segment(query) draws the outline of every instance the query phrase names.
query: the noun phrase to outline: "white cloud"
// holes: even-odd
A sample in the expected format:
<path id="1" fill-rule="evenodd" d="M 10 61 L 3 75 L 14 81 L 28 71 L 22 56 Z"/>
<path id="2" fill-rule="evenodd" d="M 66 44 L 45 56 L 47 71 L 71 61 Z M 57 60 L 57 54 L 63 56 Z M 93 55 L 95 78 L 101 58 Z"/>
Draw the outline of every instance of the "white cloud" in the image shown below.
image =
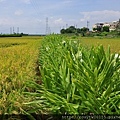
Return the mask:
<path id="1" fill-rule="evenodd" d="M 31 3 L 30 0 L 22 0 L 22 2 L 24 2 L 26 4 L 30 4 Z"/>
<path id="2" fill-rule="evenodd" d="M 0 0 L 0 2 L 6 1 L 4 0 Z"/>
<path id="3" fill-rule="evenodd" d="M 85 20 L 83 17 L 81 20 L 80 18 L 80 22 L 84 22 Z"/>
<path id="4" fill-rule="evenodd" d="M 71 0 L 64 0 L 63 3 L 66 4 L 71 3 L 73 1 Z"/>
<path id="5" fill-rule="evenodd" d="M 12 25 L 14 24 L 13 20 L 10 18 L 1 18 L 0 20 L 0 24 L 1 26 Z"/>
<path id="6" fill-rule="evenodd" d="M 104 22 L 110 22 L 119 20 L 120 15 L 120 11 L 108 10 L 103 10 L 101 11 L 96 11 L 84 12 L 80 12 L 81 16 L 79 19 L 80 23 L 85 26 L 87 25 L 87 21 L 89 21 L 89 26 L 90 30 L 95 23 Z"/>
<path id="7" fill-rule="evenodd" d="M 64 22 L 62 18 L 58 18 L 60 19 L 54 20 L 54 23 L 58 25 L 63 24 L 64 24 Z"/>
<path id="8" fill-rule="evenodd" d="M 102 10 L 104 11 L 98 11 L 84 12 L 80 12 L 80 14 L 81 14 L 85 17 L 81 18 L 81 21 L 85 21 L 90 20 L 99 21 L 97 22 L 101 21 L 105 21 L 106 23 L 106 19 L 108 21 L 109 20 L 110 21 L 118 19 L 120 15 L 120 11 L 106 10 Z"/>
<path id="9" fill-rule="evenodd" d="M 17 10 L 17 12 L 16 10 L 14 14 L 18 16 L 22 15 L 23 13 L 23 11 L 21 10 Z"/>

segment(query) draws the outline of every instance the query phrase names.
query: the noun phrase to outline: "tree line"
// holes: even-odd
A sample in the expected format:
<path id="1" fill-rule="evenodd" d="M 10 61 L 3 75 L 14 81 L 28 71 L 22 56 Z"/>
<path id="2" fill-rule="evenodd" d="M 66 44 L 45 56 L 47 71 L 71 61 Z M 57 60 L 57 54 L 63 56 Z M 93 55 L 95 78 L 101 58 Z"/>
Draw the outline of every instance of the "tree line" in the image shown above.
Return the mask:
<path id="1" fill-rule="evenodd" d="M 93 28 L 93 31 L 102 32 L 109 32 L 110 30 L 109 31 L 109 26 L 103 26 L 105 27 L 97 26 L 97 28 Z"/>
<path id="2" fill-rule="evenodd" d="M 68 28 L 64 29 L 64 28 L 60 30 L 60 33 L 63 34 L 75 33 L 76 34 L 82 33 L 83 34 L 87 32 L 88 30 L 89 32 L 89 29 L 85 27 L 84 27 L 80 29 L 81 28 L 76 28 L 75 26 L 71 26 Z"/>

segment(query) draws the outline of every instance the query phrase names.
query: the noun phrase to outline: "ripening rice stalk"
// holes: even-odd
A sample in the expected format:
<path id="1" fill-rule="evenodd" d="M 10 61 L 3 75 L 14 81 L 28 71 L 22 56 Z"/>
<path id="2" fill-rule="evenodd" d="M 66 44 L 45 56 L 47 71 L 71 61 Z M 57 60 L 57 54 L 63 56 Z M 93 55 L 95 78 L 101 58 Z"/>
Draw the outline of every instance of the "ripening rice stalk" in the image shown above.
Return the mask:
<path id="1" fill-rule="evenodd" d="M 7 38 L 3 40 L 1 37 L 0 42 L 0 43 L 5 45 L 5 43 L 7 47 L 0 47 L 0 113 L 6 114 L 10 114 L 14 113 L 18 114 L 22 113 L 22 108 L 24 107 L 23 103 L 28 100 L 29 102 L 29 99 L 26 100 L 26 99 L 23 94 L 23 90 L 24 91 L 29 88 L 26 88 L 25 81 L 30 80 L 35 80 L 35 67 L 37 59 L 39 43 L 40 43 L 40 40 L 36 40 L 28 38 Z M 17 45 L 8 47 L 7 44 L 11 44 L 13 43 L 18 43 Z M 24 43 L 26 44 L 23 44 Z"/>

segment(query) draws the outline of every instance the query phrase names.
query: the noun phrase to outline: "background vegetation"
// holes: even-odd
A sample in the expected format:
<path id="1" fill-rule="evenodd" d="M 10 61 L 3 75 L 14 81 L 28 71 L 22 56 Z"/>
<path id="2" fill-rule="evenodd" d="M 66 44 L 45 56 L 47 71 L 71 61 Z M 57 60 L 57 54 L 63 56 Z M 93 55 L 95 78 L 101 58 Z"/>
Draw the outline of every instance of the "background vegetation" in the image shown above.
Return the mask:
<path id="1" fill-rule="evenodd" d="M 97 36 L 110 37 L 110 38 L 113 37 L 120 37 L 120 30 L 119 25 L 117 29 L 116 27 L 116 30 L 112 31 L 110 31 L 108 26 L 94 28 L 93 27 L 93 31 L 90 31 L 89 28 L 85 27 L 81 28 L 76 28 L 75 26 L 71 26 L 65 29 L 64 28 L 60 30 L 60 33 L 63 34 L 73 35 L 73 34 L 78 36 L 79 35 L 85 37 L 83 36 L 92 37 Z"/>

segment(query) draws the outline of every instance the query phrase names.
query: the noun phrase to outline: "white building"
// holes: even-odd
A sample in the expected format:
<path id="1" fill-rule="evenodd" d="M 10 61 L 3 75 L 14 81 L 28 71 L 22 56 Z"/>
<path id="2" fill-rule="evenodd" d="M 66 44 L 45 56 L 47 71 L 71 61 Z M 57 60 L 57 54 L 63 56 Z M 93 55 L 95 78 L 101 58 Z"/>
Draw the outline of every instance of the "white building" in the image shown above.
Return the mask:
<path id="1" fill-rule="evenodd" d="M 94 32 L 95 32 L 94 29 L 95 28 L 101 28 L 99 27 L 103 28 L 104 26 L 108 26 L 110 31 L 112 31 L 116 30 L 117 26 L 119 26 L 120 22 L 118 21 L 114 21 L 112 22 L 98 23 L 94 24 L 93 27 L 92 27 Z"/>
<path id="2" fill-rule="evenodd" d="M 94 30 L 94 28 L 97 29 L 98 28 L 102 28 L 103 27 L 103 23 L 97 23 L 95 24 L 94 24 L 92 28 L 93 28 L 93 33 L 94 32 L 98 30 Z"/>
<path id="3" fill-rule="evenodd" d="M 117 30 L 116 29 L 119 23 L 119 21 L 113 21 L 110 25 L 109 31 L 110 30 L 111 31 Z"/>
<path id="4" fill-rule="evenodd" d="M 106 23 L 108 22 L 104 23 L 102 27 L 108 26 L 109 27 L 110 27 L 110 23 Z"/>

